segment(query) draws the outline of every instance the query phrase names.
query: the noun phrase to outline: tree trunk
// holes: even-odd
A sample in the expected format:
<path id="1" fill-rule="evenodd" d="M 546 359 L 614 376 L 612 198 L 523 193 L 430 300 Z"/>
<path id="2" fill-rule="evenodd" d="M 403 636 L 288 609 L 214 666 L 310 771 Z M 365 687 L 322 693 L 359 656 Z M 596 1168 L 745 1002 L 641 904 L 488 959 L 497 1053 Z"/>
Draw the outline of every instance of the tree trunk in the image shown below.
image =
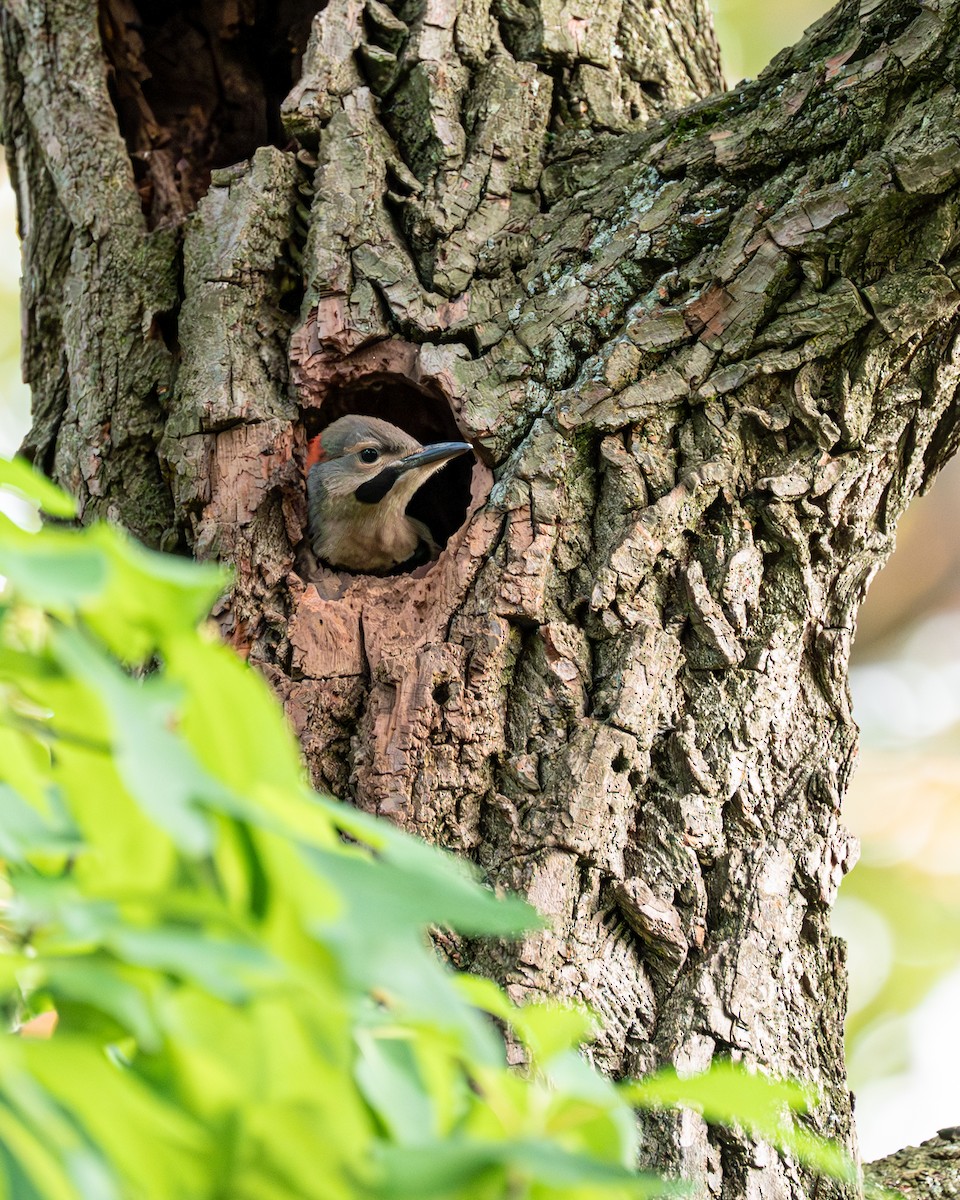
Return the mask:
<path id="1" fill-rule="evenodd" d="M 857 851 L 838 813 L 857 750 L 845 679 L 855 617 L 869 580 L 890 552 L 898 516 L 954 449 L 958 435 L 958 0 L 844 2 L 753 82 L 720 96 L 716 49 L 703 1 L 333 0 L 311 21 L 317 1 L 204 0 L 202 4 L 101 0 L 99 16 L 80 0 L 3 0 L 4 123 L 24 233 L 25 369 L 36 399 L 29 454 L 80 497 L 85 518 L 108 515 L 152 544 L 234 563 L 237 586 L 219 614 L 229 636 L 269 677 L 299 732 L 316 783 L 480 863 L 494 885 L 523 889 L 553 925 L 515 947 L 450 946 L 455 961 L 497 973 L 516 995 L 570 996 L 594 1006 L 604 1025 L 593 1054 L 609 1072 L 637 1074 L 669 1061 L 690 1072 L 725 1054 L 820 1085 L 817 1129 L 855 1145 L 842 1051 L 844 952 L 829 930 L 829 906 Z M 343 412 L 377 413 L 427 441 L 464 436 L 476 447 L 476 465 L 444 470 L 424 500 L 445 547 L 437 563 L 386 579 L 347 574 L 313 561 L 305 539 L 304 457 L 307 438 Z M 731 1198 L 837 1194 L 770 1151 L 688 1115 L 648 1121 L 646 1158 Z"/>

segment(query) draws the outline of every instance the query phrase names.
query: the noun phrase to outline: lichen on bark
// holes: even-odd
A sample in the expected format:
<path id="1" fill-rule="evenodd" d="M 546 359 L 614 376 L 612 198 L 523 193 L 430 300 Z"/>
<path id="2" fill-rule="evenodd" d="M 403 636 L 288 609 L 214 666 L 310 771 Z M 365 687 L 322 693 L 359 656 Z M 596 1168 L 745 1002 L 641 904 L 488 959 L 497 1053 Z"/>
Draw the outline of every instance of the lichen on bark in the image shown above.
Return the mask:
<path id="1" fill-rule="evenodd" d="M 839 816 L 857 745 L 845 680 L 858 603 L 891 548 L 898 516 L 957 446 L 959 3 L 844 2 L 755 80 L 723 94 L 708 17 L 699 0 L 619 3 L 331 0 L 314 19 L 300 77 L 281 105 L 288 145 L 258 147 L 249 162 L 215 169 L 194 216 L 151 233 L 110 101 L 95 18 L 71 0 L 5 0 L 5 127 L 24 212 L 41 205 L 53 242 L 26 219 L 27 367 L 38 398 L 32 452 L 94 512 L 107 512 L 154 541 L 233 561 L 238 585 L 220 615 L 227 634 L 266 674 L 285 703 L 318 784 L 480 862 L 494 886 L 524 889 L 552 924 L 515 947 L 457 947 L 458 959 L 497 973 L 517 996 L 559 994 L 590 1003 L 603 1021 L 594 1057 L 613 1073 L 643 1072 L 666 1061 L 692 1071 L 725 1054 L 819 1085 L 815 1127 L 855 1145 L 842 1053 L 844 949 L 829 933 L 829 906 L 857 851 Z M 334 572 L 306 553 L 302 464 L 308 431 L 350 404 L 380 400 L 398 420 L 453 419 L 478 452 L 465 518 L 434 566 L 387 580 Z M 806 1196 L 814 1185 L 794 1163 L 690 1115 L 648 1121 L 647 1158 L 724 1196 Z M 63 101 L 55 72 L 68 46 L 80 81 Z"/>
<path id="2" fill-rule="evenodd" d="M 905 1200 L 922 1200 L 927 1197 L 941 1197 L 945 1199 L 960 1196 L 960 1127 L 940 1129 L 935 1137 L 924 1141 L 919 1147 L 910 1146 L 869 1164 L 865 1169 L 866 1193 L 868 1197 L 901 1198 Z"/>

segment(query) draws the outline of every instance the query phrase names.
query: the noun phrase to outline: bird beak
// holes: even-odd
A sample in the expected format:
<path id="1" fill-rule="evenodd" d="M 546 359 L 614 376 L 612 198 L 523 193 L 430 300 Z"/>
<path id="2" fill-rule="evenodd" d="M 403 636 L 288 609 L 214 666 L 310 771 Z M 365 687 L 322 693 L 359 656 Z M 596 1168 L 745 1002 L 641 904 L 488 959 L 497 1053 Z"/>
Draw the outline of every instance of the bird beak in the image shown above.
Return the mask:
<path id="1" fill-rule="evenodd" d="M 361 485 L 354 494 L 355 498 L 362 503 L 376 503 L 383 499 L 402 475 L 426 467 L 432 467 L 436 469 L 445 462 L 473 450 L 470 444 L 458 442 L 445 442 L 430 445 L 386 467 L 375 476 Z"/>
<path id="2" fill-rule="evenodd" d="M 472 450 L 470 444 L 458 442 L 445 442 L 430 445 L 419 451 L 400 460 L 393 468 L 399 475 L 413 469 L 432 464 L 446 461 Z"/>

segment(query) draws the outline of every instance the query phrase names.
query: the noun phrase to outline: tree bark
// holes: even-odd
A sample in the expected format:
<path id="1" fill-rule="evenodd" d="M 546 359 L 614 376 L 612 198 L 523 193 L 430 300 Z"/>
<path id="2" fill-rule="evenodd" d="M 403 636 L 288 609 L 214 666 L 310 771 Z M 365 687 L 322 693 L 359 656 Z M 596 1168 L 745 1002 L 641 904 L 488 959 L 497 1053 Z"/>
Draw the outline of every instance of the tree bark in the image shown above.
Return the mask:
<path id="1" fill-rule="evenodd" d="M 926 1141 L 919 1147 L 909 1147 L 866 1165 L 864 1171 L 868 1196 L 872 1187 L 876 1194 L 897 1197 L 907 1200 L 922 1200 L 933 1196 L 947 1198 L 960 1196 L 960 1128 L 953 1127 L 938 1131 L 937 1136 Z"/>
<path id="2" fill-rule="evenodd" d="M 603 1023 L 594 1056 L 614 1074 L 640 1074 L 668 1061 L 691 1072 L 726 1054 L 820 1086 L 814 1127 L 856 1148 L 843 1060 L 844 950 L 829 930 L 829 906 L 857 851 L 839 812 L 857 748 L 845 679 L 856 614 L 869 580 L 891 551 L 898 516 L 955 448 L 958 435 L 958 0 L 843 2 L 755 80 L 718 96 L 719 69 L 705 4 L 542 0 L 330 0 L 326 7 L 214 0 L 152 16 L 129 0 L 102 0 L 100 18 L 79 0 L 3 0 L 4 120 L 24 239 L 25 369 L 36 399 L 28 453 L 80 497 L 85 518 L 106 514 L 152 544 L 234 563 L 237 583 L 219 615 L 228 635 L 267 675 L 289 711 L 317 784 L 479 862 L 494 885 L 524 890 L 553 926 L 513 947 L 449 946 L 455 961 L 497 973 L 516 996 L 559 995 L 590 1003 Z M 443 472 L 426 500 L 446 546 L 435 565 L 386 579 L 337 572 L 312 560 L 306 545 L 302 465 L 308 437 L 349 410 L 382 415 L 421 437 L 470 439 L 477 465 Z M 767 1149 L 688 1115 L 648 1120 L 645 1157 L 727 1198 L 841 1194 Z"/>

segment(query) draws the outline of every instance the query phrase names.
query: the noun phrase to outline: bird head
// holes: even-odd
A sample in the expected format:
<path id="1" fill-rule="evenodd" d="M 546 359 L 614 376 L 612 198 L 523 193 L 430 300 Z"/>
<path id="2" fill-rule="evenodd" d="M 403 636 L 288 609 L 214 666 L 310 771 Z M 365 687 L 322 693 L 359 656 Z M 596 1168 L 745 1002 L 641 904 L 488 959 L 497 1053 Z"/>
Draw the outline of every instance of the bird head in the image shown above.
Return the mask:
<path id="1" fill-rule="evenodd" d="M 432 555 L 437 549 L 426 527 L 406 514 L 406 508 L 416 491 L 448 461 L 473 449 L 465 442 L 446 442 L 424 445 L 388 421 L 354 414 L 337 419 L 310 443 L 307 459 L 310 535 L 315 554 L 333 565 L 373 573 L 390 570 L 411 558 L 424 541 Z"/>

